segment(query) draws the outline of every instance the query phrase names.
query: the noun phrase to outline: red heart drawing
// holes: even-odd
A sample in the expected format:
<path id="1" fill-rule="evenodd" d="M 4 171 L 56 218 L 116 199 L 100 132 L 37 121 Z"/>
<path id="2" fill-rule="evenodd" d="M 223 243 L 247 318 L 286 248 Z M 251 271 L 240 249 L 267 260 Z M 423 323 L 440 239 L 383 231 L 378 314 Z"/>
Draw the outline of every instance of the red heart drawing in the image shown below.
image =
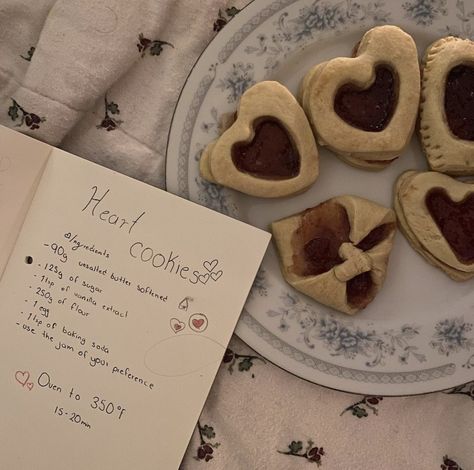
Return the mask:
<path id="1" fill-rule="evenodd" d="M 30 377 L 30 373 L 27 371 L 17 371 L 15 374 L 15 378 L 17 382 L 24 386 L 26 385 Z"/>
<path id="2" fill-rule="evenodd" d="M 218 271 L 214 273 L 211 273 L 210 275 L 213 280 L 216 281 L 223 275 L 223 271 L 221 270 Z"/>
<path id="3" fill-rule="evenodd" d="M 206 316 L 204 314 L 200 313 L 194 313 L 189 319 L 189 325 L 192 330 L 196 332 L 201 333 L 207 329 L 208 324 L 208 320 Z"/>
<path id="4" fill-rule="evenodd" d="M 33 388 L 34 384 L 32 382 L 28 382 L 27 384 L 26 382 L 26 386 L 29 390 L 30 392 Z"/>
<path id="5" fill-rule="evenodd" d="M 208 272 L 212 272 L 217 265 L 219 260 L 215 259 L 211 261 L 205 261 L 203 262 L 203 266 Z"/>
<path id="6" fill-rule="evenodd" d="M 200 329 L 204 323 L 204 320 L 202 319 L 195 319 L 193 320 L 192 321 L 193 326 L 194 325 L 196 329 Z"/>
<path id="7" fill-rule="evenodd" d="M 185 323 L 184 323 L 179 320 L 175 318 L 172 318 L 170 321 L 170 326 L 174 333 L 177 333 L 185 328 Z"/>

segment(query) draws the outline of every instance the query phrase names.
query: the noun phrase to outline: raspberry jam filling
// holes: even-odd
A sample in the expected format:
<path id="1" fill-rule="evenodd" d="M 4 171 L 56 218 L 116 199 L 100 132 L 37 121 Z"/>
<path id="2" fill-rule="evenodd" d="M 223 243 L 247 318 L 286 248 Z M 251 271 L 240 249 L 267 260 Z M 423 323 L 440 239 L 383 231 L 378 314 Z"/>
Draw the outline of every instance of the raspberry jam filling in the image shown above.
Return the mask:
<path id="1" fill-rule="evenodd" d="M 234 144 L 231 152 L 233 161 L 237 169 L 243 172 L 259 178 L 275 180 L 289 179 L 298 176 L 300 169 L 300 157 L 291 139 L 286 130 L 279 122 L 269 119 L 262 119 L 256 123 L 254 139 L 249 143 L 241 142 Z"/>
<path id="2" fill-rule="evenodd" d="M 429 212 L 436 223 L 439 229 L 455 254 L 459 261 L 465 264 L 470 264 L 474 262 L 474 193 L 467 195 L 461 202 L 454 202 L 443 188 L 433 188 L 428 193 L 425 200 L 426 206 Z"/>
<path id="3" fill-rule="evenodd" d="M 451 69 L 447 77 L 445 88 L 445 98 L 444 103 L 447 122 L 452 133 L 457 137 L 464 140 L 474 141 L 474 67 L 465 65 L 459 65 Z"/>
<path id="4" fill-rule="evenodd" d="M 379 132 L 386 128 L 392 117 L 396 106 L 397 96 L 397 81 L 395 75 L 389 67 L 382 65 L 378 65 L 375 70 L 375 79 L 373 84 L 369 88 L 362 90 L 354 84 L 349 83 L 342 86 L 337 92 L 334 103 L 334 110 L 342 119 L 352 126 L 365 131 L 374 132 Z"/>
<path id="5" fill-rule="evenodd" d="M 302 215 L 300 226 L 294 233 L 292 239 L 293 253 L 293 272 L 300 276 L 315 276 L 325 273 L 345 261 L 339 254 L 339 249 L 342 244 L 350 241 L 350 223 L 345 208 L 335 202 L 327 201 L 313 208 L 306 210 Z M 346 290 L 347 300 L 350 305 L 359 308 L 363 308 L 374 298 L 374 284 L 370 272 L 366 272 L 358 275 L 348 281 Z M 389 236 L 394 227 L 394 223 L 388 223 L 376 227 L 362 240 L 355 246 L 361 250 L 366 251 L 372 249 Z"/>

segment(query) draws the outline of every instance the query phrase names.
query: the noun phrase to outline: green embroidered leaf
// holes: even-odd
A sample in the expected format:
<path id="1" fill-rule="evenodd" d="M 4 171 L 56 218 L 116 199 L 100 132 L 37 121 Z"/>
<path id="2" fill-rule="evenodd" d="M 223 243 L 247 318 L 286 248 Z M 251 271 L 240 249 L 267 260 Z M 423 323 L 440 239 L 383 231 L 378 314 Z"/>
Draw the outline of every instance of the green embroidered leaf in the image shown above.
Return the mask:
<path id="1" fill-rule="evenodd" d="M 107 110 L 112 114 L 120 114 L 120 112 L 119 108 L 117 104 L 113 102 L 109 102 L 108 104 L 107 102 Z"/>
<path id="2" fill-rule="evenodd" d="M 203 425 L 205 426 L 201 428 L 201 431 L 202 435 L 209 439 L 211 439 L 215 438 L 215 433 L 213 427 L 207 425 Z"/>
<path id="3" fill-rule="evenodd" d="M 239 362 L 238 367 L 239 371 L 241 371 L 241 372 L 250 370 L 250 369 L 253 365 L 252 359 L 250 358 L 246 358 Z"/>
<path id="4" fill-rule="evenodd" d="M 13 122 L 14 121 L 18 119 L 18 107 L 15 103 L 14 105 L 10 106 L 8 110 L 8 114 L 11 118 Z"/>
<path id="5" fill-rule="evenodd" d="M 303 449 L 303 446 L 302 441 L 292 441 L 290 445 L 288 446 L 291 453 L 297 454 L 298 453 Z"/>
<path id="6" fill-rule="evenodd" d="M 358 406 L 354 406 L 352 409 L 352 414 L 358 418 L 360 418 L 367 417 L 368 415 L 367 411 L 363 408 Z"/>
<path id="7" fill-rule="evenodd" d="M 229 7 L 231 8 L 227 8 L 226 11 L 227 15 L 232 18 L 233 17 L 238 13 L 241 11 L 235 7 Z"/>
<path id="8" fill-rule="evenodd" d="M 150 49 L 150 53 L 152 56 L 156 56 L 160 55 L 163 50 L 163 45 L 161 42 L 157 41 L 155 41 L 151 47 Z"/>

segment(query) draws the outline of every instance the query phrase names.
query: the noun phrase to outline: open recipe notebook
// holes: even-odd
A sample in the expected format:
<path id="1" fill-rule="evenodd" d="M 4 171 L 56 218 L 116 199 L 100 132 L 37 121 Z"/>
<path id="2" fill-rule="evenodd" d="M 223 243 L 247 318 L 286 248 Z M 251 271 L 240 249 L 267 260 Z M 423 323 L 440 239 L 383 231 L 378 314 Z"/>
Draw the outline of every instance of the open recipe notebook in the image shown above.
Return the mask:
<path id="1" fill-rule="evenodd" d="M 126 470 L 172 470 L 178 467 L 268 243 L 269 234 L 0 126 L 0 393 L 3 403 L 0 430 L 2 445 L 0 467 L 11 469 Z"/>

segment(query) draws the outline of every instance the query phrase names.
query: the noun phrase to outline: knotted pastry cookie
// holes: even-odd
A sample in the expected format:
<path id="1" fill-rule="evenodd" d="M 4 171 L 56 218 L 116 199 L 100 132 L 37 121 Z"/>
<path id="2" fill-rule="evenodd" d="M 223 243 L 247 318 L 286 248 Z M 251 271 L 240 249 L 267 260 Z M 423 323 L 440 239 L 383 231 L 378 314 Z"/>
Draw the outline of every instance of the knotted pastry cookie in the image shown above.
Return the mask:
<path id="1" fill-rule="evenodd" d="M 241 97 L 236 120 L 219 138 L 208 145 L 201 156 L 200 169 L 201 176 L 206 179 L 251 195 L 270 198 L 286 196 L 304 191 L 316 180 L 319 172 L 319 158 L 316 144 L 308 121 L 303 110 L 293 96 L 283 85 L 273 81 L 263 81 L 248 89 Z"/>
<path id="2" fill-rule="evenodd" d="M 394 26 L 380 26 L 370 30 L 365 34 L 355 50 L 355 58 L 340 57 L 317 65 L 308 72 L 301 83 L 299 96 L 304 109 L 308 115 L 319 144 L 326 146 L 351 165 L 367 169 L 377 170 L 385 167 L 401 154 L 409 142 L 415 127 L 420 93 L 420 75 L 416 45 L 411 37 L 399 28 Z"/>
<path id="3" fill-rule="evenodd" d="M 426 156 L 431 169 L 455 175 L 474 175 L 474 41 L 452 37 L 446 37 L 435 42 L 427 49 L 424 59 L 420 111 L 420 133 L 423 150 Z"/>
<path id="4" fill-rule="evenodd" d="M 364 308 L 371 302 L 382 287 L 385 278 L 388 261 L 396 228 L 396 219 L 393 211 L 365 199 L 354 196 L 340 196 L 328 200 L 314 207 L 297 214 L 272 223 L 271 228 L 279 252 L 281 269 L 285 280 L 296 289 L 324 304 L 348 314 L 353 314 Z"/>
<path id="5" fill-rule="evenodd" d="M 435 172 L 425 172 L 407 171 L 399 177 L 395 186 L 395 200 L 394 205 L 399 221 L 401 229 L 412 246 L 417 251 L 431 264 L 440 268 L 449 276 L 456 281 L 464 281 L 474 277 L 474 184 L 458 181 L 448 176 Z"/>

